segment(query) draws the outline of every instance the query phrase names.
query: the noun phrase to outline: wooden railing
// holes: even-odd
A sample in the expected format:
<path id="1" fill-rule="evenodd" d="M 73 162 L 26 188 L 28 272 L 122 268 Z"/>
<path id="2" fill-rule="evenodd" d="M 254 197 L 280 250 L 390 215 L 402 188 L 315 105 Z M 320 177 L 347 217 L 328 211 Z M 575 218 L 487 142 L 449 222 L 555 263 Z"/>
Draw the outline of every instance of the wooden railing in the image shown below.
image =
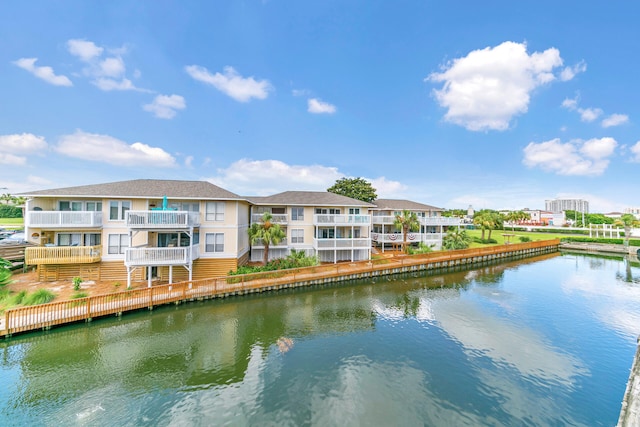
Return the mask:
<path id="1" fill-rule="evenodd" d="M 405 256 L 339 264 L 330 264 L 304 268 L 257 273 L 154 286 L 149 288 L 126 290 L 121 292 L 6 310 L 4 318 L 0 318 L 0 336 L 43 328 L 107 315 L 118 314 L 131 310 L 146 308 L 168 303 L 231 294 L 273 289 L 299 283 L 318 282 L 330 278 L 354 278 L 361 274 L 393 274 L 402 271 L 404 267 L 430 264 L 445 265 L 447 261 L 488 257 L 498 254 L 505 254 L 542 248 L 558 248 L 560 240 L 553 240 L 496 246 L 485 248 L 435 252 L 421 255 Z"/>
<path id="2" fill-rule="evenodd" d="M 25 265 L 32 265 L 57 264 L 77 264 L 99 262 L 102 256 L 102 246 L 54 246 L 50 247 L 42 246 L 36 247 L 27 247 L 25 251 Z"/>

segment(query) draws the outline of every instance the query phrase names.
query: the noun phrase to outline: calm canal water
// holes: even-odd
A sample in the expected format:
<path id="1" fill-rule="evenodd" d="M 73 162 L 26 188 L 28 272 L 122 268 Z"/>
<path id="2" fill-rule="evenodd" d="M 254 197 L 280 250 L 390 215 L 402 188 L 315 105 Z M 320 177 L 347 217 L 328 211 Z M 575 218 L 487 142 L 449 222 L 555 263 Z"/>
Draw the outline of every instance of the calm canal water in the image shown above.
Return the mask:
<path id="1" fill-rule="evenodd" d="M 0 342 L 0 426 L 26 426 L 192 426 L 304 426 L 615 426 L 640 331 L 640 265 L 637 261 L 573 254 L 535 258 L 438 275 L 410 275 L 310 289 L 302 289 L 174 306 L 54 329 L 48 332 L 18 336 Z"/>

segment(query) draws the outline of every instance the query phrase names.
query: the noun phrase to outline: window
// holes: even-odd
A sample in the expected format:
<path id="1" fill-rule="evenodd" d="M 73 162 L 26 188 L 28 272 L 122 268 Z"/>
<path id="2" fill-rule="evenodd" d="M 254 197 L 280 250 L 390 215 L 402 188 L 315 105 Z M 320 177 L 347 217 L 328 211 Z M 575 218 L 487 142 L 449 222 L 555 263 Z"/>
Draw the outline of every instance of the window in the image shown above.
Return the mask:
<path id="1" fill-rule="evenodd" d="M 224 252 L 224 233 L 206 233 L 205 252 Z"/>
<path id="2" fill-rule="evenodd" d="M 206 221 L 224 221 L 225 203 L 223 202 L 206 202 Z"/>
<path id="3" fill-rule="evenodd" d="M 57 238 L 57 242 L 58 246 L 79 246 L 81 241 L 81 233 L 58 233 Z"/>
<path id="4" fill-rule="evenodd" d="M 83 202 L 79 201 L 60 201 L 59 204 L 59 210 L 62 211 L 82 211 L 83 209 Z"/>
<path id="5" fill-rule="evenodd" d="M 87 246 L 96 246 L 101 245 L 101 234 L 99 233 L 89 233 L 84 235 L 84 245 Z"/>
<path id="6" fill-rule="evenodd" d="M 283 207 L 273 207 L 272 210 L 272 214 L 284 214 L 286 213 L 286 209 Z"/>
<path id="7" fill-rule="evenodd" d="M 292 207 L 291 210 L 291 217 L 292 221 L 303 221 L 304 219 L 304 208 L 302 207 Z"/>
<path id="8" fill-rule="evenodd" d="M 199 212 L 199 203 L 197 202 L 176 202 L 170 204 L 170 208 L 178 211 Z"/>
<path id="9" fill-rule="evenodd" d="M 304 230 L 302 229 L 292 229 L 290 232 L 291 239 L 291 243 L 294 244 L 300 244 L 304 243 Z"/>
<path id="10" fill-rule="evenodd" d="M 102 202 L 86 202 L 86 211 L 102 211 Z"/>
<path id="11" fill-rule="evenodd" d="M 158 236 L 158 240 L 157 247 L 185 247 L 190 246 L 190 239 L 188 234 L 184 233 L 159 233 Z"/>
<path id="12" fill-rule="evenodd" d="M 131 209 L 131 201 L 109 201 L 109 210 L 110 220 L 125 220 L 126 212 Z"/>
<path id="13" fill-rule="evenodd" d="M 329 215 L 340 214 L 341 212 L 341 210 L 337 208 L 332 208 L 328 209 L 324 208 L 316 208 L 315 213 L 318 214 L 331 214 Z"/>
<path id="14" fill-rule="evenodd" d="M 349 214 L 352 215 L 359 215 L 360 213 L 360 208 L 349 208 Z"/>
<path id="15" fill-rule="evenodd" d="M 108 237 L 108 254 L 123 254 L 125 249 L 125 248 L 129 247 L 129 236 L 126 234 L 110 234 Z"/>
<path id="16" fill-rule="evenodd" d="M 323 239 L 327 239 L 327 238 L 331 239 L 335 238 L 335 231 L 332 227 L 331 229 L 319 229 L 318 232 L 318 238 Z"/>

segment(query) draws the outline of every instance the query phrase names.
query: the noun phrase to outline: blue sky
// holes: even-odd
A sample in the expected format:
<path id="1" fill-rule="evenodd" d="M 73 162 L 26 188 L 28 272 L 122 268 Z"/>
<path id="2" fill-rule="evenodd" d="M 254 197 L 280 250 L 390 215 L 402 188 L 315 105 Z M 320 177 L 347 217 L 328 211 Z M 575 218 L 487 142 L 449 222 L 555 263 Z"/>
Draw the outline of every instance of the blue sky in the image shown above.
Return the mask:
<path id="1" fill-rule="evenodd" d="M 335 1 L 56 1 L 0 2 L 0 186 L 10 193 L 140 178 L 208 180 L 240 195 L 265 195 L 286 190 L 325 190 L 341 177 L 364 177 L 374 184 L 380 197 L 405 198 L 445 208 L 544 209 L 544 200 L 560 197 L 589 199 L 592 212 L 610 212 L 637 205 L 640 155 L 638 53 L 640 2 L 539 1 L 535 2 Z"/>

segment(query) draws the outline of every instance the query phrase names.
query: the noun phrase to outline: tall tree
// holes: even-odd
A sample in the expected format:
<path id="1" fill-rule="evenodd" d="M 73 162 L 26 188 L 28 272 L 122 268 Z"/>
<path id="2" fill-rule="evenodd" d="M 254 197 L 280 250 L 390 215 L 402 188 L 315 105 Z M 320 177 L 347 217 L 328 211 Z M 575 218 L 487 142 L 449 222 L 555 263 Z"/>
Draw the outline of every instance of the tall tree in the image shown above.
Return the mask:
<path id="1" fill-rule="evenodd" d="M 358 177 L 359 178 L 342 178 L 337 180 L 334 185 L 326 190 L 330 192 L 370 203 L 377 198 L 376 190 L 375 189 L 370 182 L 362 178 Z"/>
<path id="2" fill-rule="evenodd" d="M 276 245 L 282 241 L 286 236 L 279 224 L 271 222 L 273 217 L 271 213 L 265 212 L 257 223 L 253 223 L 248 230 L 249 238 L 252 246 L 260 241 L 264 245 L 263 264 L 266 265 L 268 261 L 268 254 L 270 245 Z"/>
<path id="3" fill-rule="evenodd" d="M 503 219 L 502 215 L 498 212 L 493 210 L 486 209 L 478 212 L 474 215 L 473 223 L 481 228 L 482 232 L 481 240 L 485 240 L 485 230 L 488 230 L 488 239 L 491 239 L 491 233 L 493 229 L 503 228 Z"/>
<path id="4" fill-rule="evenodd" d="M 623 214 L 622 216 L 614 221 L 614 225 L 621 226 L 624 228 L 624 243 L 625 247 L 629 247 L 629 240 L 632 227 L 636 227 L 640 225 L 640 221 L 638 221 L 634 215 L 630 214 Z"/>
<path id="5" fill-rule="evenodd" d="M 512 232 L 515 228 L 515 224 L 519 221 L 527 220 L 530 219 L 530 214 L 527 213 L 521 210 L 517 210 L 519 211 L 511 211 L 507 214 L 504 216 L 504 220 L 510 223 L 511 223 L 512 228 Z"/>
<path id="6" fill-rule="evenodd" d="M 401 229 L 403 233 L 403 248 L 406 253 L 408 251 L 407 244 L 407 235 L 409 231 L 414 231 L 414 232 L 419 230 L 420 224 L 416 213 L 408 210 L 403 210 L 402 214 L 399 214 L 395 216 L 394 224 L 397 229 Z"/>

